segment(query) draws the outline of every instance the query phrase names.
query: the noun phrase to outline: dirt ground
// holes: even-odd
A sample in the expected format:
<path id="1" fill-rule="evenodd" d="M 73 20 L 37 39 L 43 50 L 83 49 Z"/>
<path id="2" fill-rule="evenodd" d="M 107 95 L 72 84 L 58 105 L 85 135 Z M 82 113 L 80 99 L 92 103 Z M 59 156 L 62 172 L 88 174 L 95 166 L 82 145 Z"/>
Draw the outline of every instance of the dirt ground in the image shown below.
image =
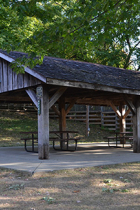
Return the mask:
<path id="1" fill-rule="evenodd" d="M 116 165 L 95 167 L 87 168 L 83 168 L 68 170 L 63 170 L 46 173 L 42 173 L 32 175 L 24 172 L 20 172 L 12 170 L 4 169 L 0 168 L 0 209 L 7 210 L 11 209 L 22 210 L 79 210 L 105 210 L 103 209 L 112 210 L 116 209 L 123 210 L 140 210 L 140 163 L 130 163 L 128 164 L 120 164 Z"/>

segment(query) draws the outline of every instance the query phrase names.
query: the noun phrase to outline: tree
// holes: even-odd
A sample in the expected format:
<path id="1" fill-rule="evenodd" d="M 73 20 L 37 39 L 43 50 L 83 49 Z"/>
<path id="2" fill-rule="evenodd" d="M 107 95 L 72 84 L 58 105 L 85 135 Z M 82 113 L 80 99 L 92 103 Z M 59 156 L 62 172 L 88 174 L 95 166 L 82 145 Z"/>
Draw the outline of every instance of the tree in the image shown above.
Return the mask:
<path id="1" fill-rule="evenodd" d="M 17 50 L 26 52 L 30 54 L 31 58 L 28 62 L 23 59 L 23 63 L 26 65 L 31 65 L 32 56 L 40 56 L 42 61 L 44 55 L 65 58 L 74 59 L 114 66 L 124 68 L 135 69 L 139 70 L 140 68 L 140 20 L 139 12 L 140 0 L 114 0 L 73 0 L 69 1 L 63 0 L 59 1 L 49 0 L 6 0 L 0 2 L 1 11 L 0 15 L 1 20 L 0 27 L 0 48 L 10 51 L 13 50 Z M 35 60 L 33 64 L 35 66 Z"/>

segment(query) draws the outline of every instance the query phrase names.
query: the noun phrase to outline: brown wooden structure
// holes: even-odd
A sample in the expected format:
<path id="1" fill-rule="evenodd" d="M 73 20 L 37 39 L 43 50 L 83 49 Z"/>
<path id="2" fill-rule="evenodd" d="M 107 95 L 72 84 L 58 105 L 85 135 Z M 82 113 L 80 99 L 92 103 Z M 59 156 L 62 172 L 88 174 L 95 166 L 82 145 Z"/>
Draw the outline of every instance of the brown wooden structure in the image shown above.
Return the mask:
<path id="1" fill-rule="evenodd" d="M 60 131 L 66 131 L 66 116 L 74 104 L 96 105 L 111 106 L 118 116 L 120 120 L 120 130 L 125 132 L 125 119 L 131 110 L 133 114 L 133 133 L 134 143 L 133 152 L 140 152 L 140 77 L 140 73 L 138 72 L 90 63 L 49 57 L 45 57 L 42 65 L 37 65 L 32 69 L 25 67 L 25 74 L 17 74 L 11 69 L 10 64 L 11 62 L 20 57 L 27 57 L 27 54 L 16 52 L 12 52 L 8 53 L 4 51 L 0 50 L 0 102 L 26 103 L 33 101 L 38 109 L 38 155 L 39 159 L 49 159 L 49 109 L 52 107 L 59 117 Z M 125 113 L 124 107 L 127 103 L 128 109 Z M 55 106 L 55 102 L 59 104 L 59 109 Z"/>

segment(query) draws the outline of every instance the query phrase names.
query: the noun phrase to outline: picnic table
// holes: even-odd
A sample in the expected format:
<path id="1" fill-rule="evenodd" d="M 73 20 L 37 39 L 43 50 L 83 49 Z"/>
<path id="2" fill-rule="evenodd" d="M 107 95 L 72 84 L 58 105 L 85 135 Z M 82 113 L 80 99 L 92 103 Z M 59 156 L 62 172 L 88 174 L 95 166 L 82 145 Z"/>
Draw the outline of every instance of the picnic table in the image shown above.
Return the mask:
<path id="1" fill-rule="evenodd" d="M 115 141 L 116 142 L 116 146 L 114 147 L 120 147 L 118 146 L 118 142 L 121 144 L 123 144 L 123 149 L 125 144 L 126 144 L 126 140 L 128 140 L 130 143 L 132 148 L 133 140 L 133 132 L 125 131 L 127 132 L 115 132 L 113 136 L 109 136 L 104 138 L 108 139 L 108 145 L 110 148 L 110 141 Z"/>
<path id="2" fill-rule="evenodd" d="M 80 132 L 76 131 L 50 131 L 49 133 L 51 134 L 49 138 L 50 139 L 48 140 L 53 142 L 53 149 L 57 150 L 74 151 L 77 149 L 77 141 L 80 140 L 80 137 L 74 137 L 72 136 L 71 138 L 71 134 L 77 134 Z M 20 134 L 25 134 L 26 136 L 27 137 L 23 137 L 20 139 L 24 141 L 24 147 L 27 152 L 39 152 L 35 150 L 35 144 L 38 143 L 38 135 L 37 137 L 38 132 L 36 131 L 31 131 L 29 132 L 20 132 Z M 32 142 L 31 146 L 31 150 L 30 151 L 27 147 L 27 142 L 30 141 Z M 74 149 L 68 149 L 70 148 L 69 143 L 70 142 L 71 142 L 73 141 L 75 145 L 74 144 Z M 56 147 L 56 142 L 59 142 L 60 144 L 58 149 L 58 147 L 57 145 Z M 63 143 L 67 143 L 66 144 L 65 148 L 63 148 Z M 52 134 L 55 134 L 55 136 L 52 136 Z"/>

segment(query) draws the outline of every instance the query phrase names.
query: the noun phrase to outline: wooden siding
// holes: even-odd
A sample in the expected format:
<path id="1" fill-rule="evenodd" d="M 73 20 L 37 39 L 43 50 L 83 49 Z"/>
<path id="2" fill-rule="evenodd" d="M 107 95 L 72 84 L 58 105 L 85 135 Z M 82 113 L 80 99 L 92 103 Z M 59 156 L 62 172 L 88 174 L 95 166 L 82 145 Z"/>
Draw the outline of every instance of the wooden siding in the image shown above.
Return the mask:
<path id="1" fill-rule="evenodd" d="M 27 73 L 23 74 L 18 74 L 18 75 L 11 69 L 10 65 L 11 64 L 3 59 L 0 59 L 0 93 L 15 90 L 25 88 L 33 86 L 40 84 L 41 84 L 41 81 L 32 76 Z"/>

